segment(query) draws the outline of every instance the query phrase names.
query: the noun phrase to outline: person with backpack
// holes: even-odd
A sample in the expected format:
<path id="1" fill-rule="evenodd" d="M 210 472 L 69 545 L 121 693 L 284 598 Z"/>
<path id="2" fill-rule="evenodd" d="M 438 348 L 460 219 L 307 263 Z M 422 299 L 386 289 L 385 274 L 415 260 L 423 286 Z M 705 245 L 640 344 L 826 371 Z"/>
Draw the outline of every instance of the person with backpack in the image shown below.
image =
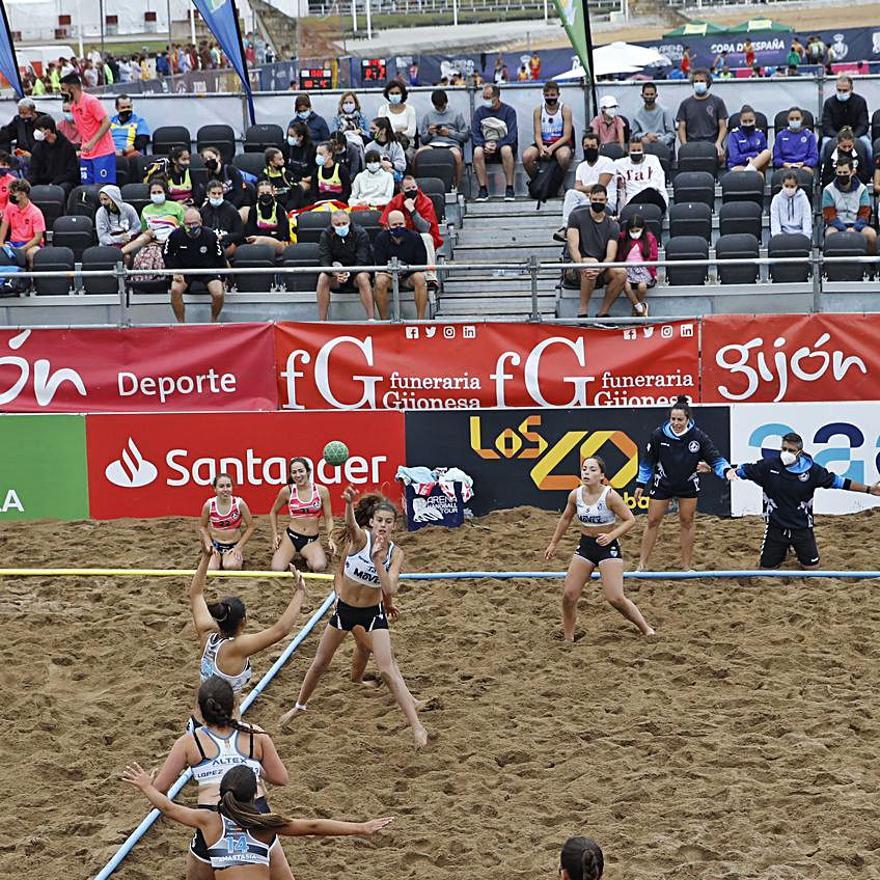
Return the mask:
<path id="1" fill-rule="evenodd" d="M 522 160 L 525 170 L 532 182 L 529 187 L 530 196 L 543 202 L 557 194 L 573 158 L 573 120 L 571 108 L 560 102 L 558 84 L 551 80 L 545 83 L 543 89 L 543 103 L 533 111 L 533 130 L 536 141 L 523 152 Z"/>

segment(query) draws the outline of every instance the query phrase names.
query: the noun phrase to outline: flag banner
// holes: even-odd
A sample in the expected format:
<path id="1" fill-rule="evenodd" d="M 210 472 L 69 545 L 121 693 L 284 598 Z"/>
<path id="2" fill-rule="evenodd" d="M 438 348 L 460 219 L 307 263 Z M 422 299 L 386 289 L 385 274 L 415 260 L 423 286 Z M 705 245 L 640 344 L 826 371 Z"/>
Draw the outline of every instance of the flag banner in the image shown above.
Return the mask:
<path id="1" fill-rule="evenodd" d="M 0 0 L 0 12 L 2 12 L 2 28 L 0 28 L 0 71 L 20 99 L 25 96 L 19 68 L 13 44 L 11 31 L 5 6 Z"/>

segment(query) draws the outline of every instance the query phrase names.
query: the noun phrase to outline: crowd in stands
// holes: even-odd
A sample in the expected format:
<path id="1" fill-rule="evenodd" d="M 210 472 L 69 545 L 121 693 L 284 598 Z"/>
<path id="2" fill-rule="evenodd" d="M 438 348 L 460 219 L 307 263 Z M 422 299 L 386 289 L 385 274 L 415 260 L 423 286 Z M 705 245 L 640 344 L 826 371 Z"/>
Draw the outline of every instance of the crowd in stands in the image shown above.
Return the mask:
<path id="1" fill-rule="evenodd" d="M 319 317 L 325 320 L 334 291 L 357 293 L 367 318 L 387 317 L 391 275 L 347 270 L 397 259 L 401 265 L 433 265 L 444 240 L 439 229 L 443 206 L 427 194 L 418 167 L 439 157 L 449 170 L 445 191 L 454 191 L 462 180 L 466 144 L 472 144 L 477 201 L 489 200 L 489 164 L 500 164 L 506 200 L 513 200 L 517 160 L 536 186 L 552 168 L 557 191 L 578 150 L 572 110 L 561 101 L 557 83 L 545 82 L 542 103 L 532 111 L 532 143 L 519 151 L 517 111 L 503 100 L 499 83 L 485 85 L 470 127 L 441 88 L 431 94 L 431 110 L 419 118 L 402 80 L 389 81 L 376 117 L 366 117 L 354 92 L 343 93 L 329 120 L 317 113 L 306 93 L 294 96 L 293 116 L 272 143 L 235 156 L 234 136 L 226 143 L 152 145 L 153 131 L 129 95 L 118 95 L 112 116 L 85 90 L 82 75 L 72 70 L 61 77 L 62 119 L 38 113 L 31 98 L 21 99 L 16 115 L 0 129 L 0 240 L 7 265 L 32 266 L 48 230 L 40 205 L 29 198 L 30 187 L 58 187 L 69 200 L 57 214 L 82 213 L 93 218 L 98 246 L 116 248 L 131 269 L 180 268 L 172 286 L 174 313 L 184 320 L 182 292 L 195 286 L 211 293 L 216 318 L 223 304 L 221 279 L 187 277 L 186 268 L 220 268 L 235 264 L 244 245 L 268 249 L 272 260 L 283 261 L 304 215 L 327 212 L 318 244 L 317 265 L 338 271 L 320 273 L 316 286 Z M 629 299 L 635 316 L 648 314 L 647 292 L 657 281 L 657 269 L 637 264 L 658 258 L 661 220 L 670 210 L 670 171 L 677 146 L 679 173 L 692 161 L 711 172 L 712 202 L 717 171 L 757 181 L 757 200 L 762 203 L 766 176 L 774 189 L 768 215 L 771 235 L 801 235 L 814 240 L 813 188 L 821 188 L 818 205 L 824 236 L 856 232 L 873 255 L 877 236 L 871 223 L 873 198 L 880 190 L 880 164 L 874 164 L 867 104 L 846 75 L 838 77 L 818 125 L 801 107 L 784 108 L 774 121 L 775 138 L 770 146 L 768 119 L 745 103 L 731 116 L 723 100 L 712 92 L 712 73 L 698 69 L 691 73 L 693 91 L 674 112 L 664 105 L 655 82 L 642 84 L 642 107 L 629 119 L 620 114 L 617 98 L 607 93 L 580 139 L 581 158 L 562 202 L 562 226 L 553 236 L 565 245 L 564 258 L 590 266 L 569 274 L 580 289 L 582 316 L 596 287 L 604 287 L 603 317 L 621 293 Z M 424 317 L 435 272 L 403 271 L 400 285 L 413 290 L 419 317 Z M 117 185 L 117 172 L 140 189 L 130 204 L 131 190 Z M 186 265 L 196 251 L 211 258 L 205 265 Z M 617 261 L 634 265 L 603 269 L 602 264 Z M 201 245 L 186 244 L 191 232 Z"/>

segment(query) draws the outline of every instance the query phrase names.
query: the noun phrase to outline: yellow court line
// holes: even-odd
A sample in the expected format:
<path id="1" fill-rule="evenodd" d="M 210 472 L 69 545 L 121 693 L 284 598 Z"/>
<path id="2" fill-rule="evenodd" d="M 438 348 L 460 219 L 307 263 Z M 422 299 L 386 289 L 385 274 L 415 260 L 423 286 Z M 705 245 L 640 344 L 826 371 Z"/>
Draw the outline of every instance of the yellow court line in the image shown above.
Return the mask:
<path id="1" fill-rule="evenodd" d="M 190 577 L 196 574 L 195 570 L 134 569 L 95 568 L 73 569 L 4 568 L 0 570 L 0 577 L 54 576 L 59 577 L 75 576 L 89 577 Z M 293 576 L 291 572 L 257 571 L 207 571 L 206 576 L 218 578 L 289 578 Z M 319 573 L 301 572 L 305 579 L 332 581 L 335 575 Z"/>

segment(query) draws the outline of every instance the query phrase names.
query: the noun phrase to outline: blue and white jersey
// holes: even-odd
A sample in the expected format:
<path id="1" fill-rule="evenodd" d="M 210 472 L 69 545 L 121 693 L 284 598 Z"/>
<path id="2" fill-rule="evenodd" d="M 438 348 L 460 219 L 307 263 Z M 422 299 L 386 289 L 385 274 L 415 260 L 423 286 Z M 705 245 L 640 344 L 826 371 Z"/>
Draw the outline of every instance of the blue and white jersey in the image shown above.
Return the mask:
<path id="1" fill-rule="evenodd" d="M 231 820 L 221 815 L 223 829 L 220 837 L 208 850 L 212 869 L 219 869 L 248 865 L 269 865 L 270 857 L 270 844 L 258 840 Z"/>

